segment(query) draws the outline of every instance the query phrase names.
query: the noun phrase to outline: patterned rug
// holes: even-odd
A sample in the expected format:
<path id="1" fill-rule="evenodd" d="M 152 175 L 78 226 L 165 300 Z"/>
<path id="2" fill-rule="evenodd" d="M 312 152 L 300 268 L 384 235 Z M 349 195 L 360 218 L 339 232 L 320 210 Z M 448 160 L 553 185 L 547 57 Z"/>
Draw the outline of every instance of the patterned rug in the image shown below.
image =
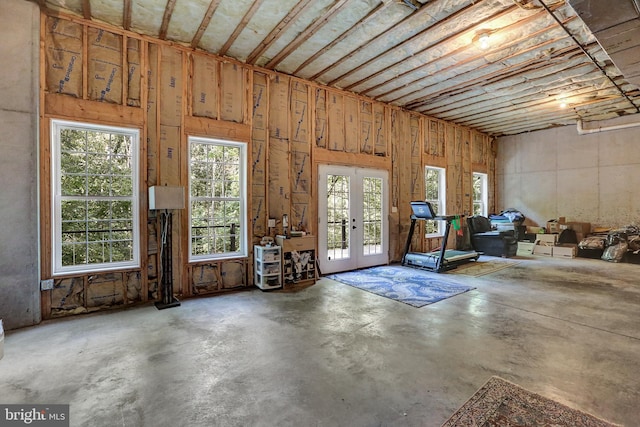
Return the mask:
<path id="1" fill-rule="evenodd" d="M 508 260 L 500 258 L 489 260 L 481 260 L 460 265 L 455 269 L 447 271 L 447 274 L 458 274 L 472 276 L 476 277 L 486 275 L 492 273 L 511 267 L 520 263 L 522 261 Z"/>
<path id="2" fill-rule="evenodd" d="M 552 400 L 526 390 L 501 378 L 494 376 L 487 381 L 467 402 L 444 423 L 442 427 L 537 427 L 615 427 L 616 425 L 597 418 L 591 415 L 571 408 Z"/>
<path id="3" fill-rule="evenodd" d="M 381 266 L 366 269 L 330 275 L 326 277 L 340 282 L 372 293 L 408 304 L 415 307 L 422 307 L 470 290 L 475 288 L 460 284 L 439 274 L 412 268 L 399 266 Z"/>

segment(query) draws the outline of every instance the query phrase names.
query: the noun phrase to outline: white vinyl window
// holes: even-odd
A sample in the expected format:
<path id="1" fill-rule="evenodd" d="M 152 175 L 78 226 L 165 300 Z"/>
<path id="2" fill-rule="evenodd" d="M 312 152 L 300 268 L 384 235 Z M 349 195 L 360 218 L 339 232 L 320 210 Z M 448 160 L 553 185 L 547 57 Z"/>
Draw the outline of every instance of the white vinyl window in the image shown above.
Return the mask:
<path id="1" fill-rule="evenodd" d="M 190 240 L 190 260 L 194 261 L 247 256 L 246 189 L 247 149 L 244 143 L 197 137 L 189 137 L 189 146 Z"/>
<path id="2" fill-rule="evenodd" d="M 437 215 L 446 215 L 446 170 L 443 168 L 427 166 L 425 169 L 425 200 L 431 203 L 434 210 Z M 426 220 L 426 236 L 431 237 L 444 234 L 445 221 L 440 221 Z"/>
<path id="3" fill-rule="evenodd" d="M 140 267 L 138 198 L 139 180 L 138 150 L 139 144 L 139 130 L 57 120 L 53 120 L 51 127 L 51 147 L 52 161 L 51 165 L 52 215 L 52 262 L 54 275 Z"/>
<path id="4" fill-rule="evenodd" d="M 487 174 L 473 172 L 473 215 L 481 215 L 487 217 L 488 215 L 488 191 Z"/>

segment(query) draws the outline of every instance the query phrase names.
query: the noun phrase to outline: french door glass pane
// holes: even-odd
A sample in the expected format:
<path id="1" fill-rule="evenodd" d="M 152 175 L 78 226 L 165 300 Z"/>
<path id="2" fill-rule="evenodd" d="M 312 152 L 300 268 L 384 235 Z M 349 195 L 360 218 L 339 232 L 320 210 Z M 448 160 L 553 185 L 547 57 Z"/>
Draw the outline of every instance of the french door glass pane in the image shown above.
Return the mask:
<path id="1" fill-rule="evenodd" d="M 363 228 L 363 255 L 382 254 L 382 187 L 383 183 L 381 178 L 363 177 Z"/>
<path id="2" fill-rule="evenodd" d="M 327 175 L 327 215 L 328 227 L 327 242 L 328 260 L 349 258 L 349 250 L 350 232 L 349 221 L 350 217 L 349 196 L 350 184 L 348 176 L 336 175 Z"/>

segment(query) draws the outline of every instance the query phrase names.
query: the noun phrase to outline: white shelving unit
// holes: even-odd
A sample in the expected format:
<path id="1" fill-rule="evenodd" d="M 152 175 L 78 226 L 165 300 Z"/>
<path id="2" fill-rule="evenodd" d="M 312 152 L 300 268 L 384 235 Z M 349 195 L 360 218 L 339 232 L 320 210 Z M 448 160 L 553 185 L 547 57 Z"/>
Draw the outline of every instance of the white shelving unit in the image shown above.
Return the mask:
<path id="1" fill-rule="evenodd" d="M 282 288 L 282 271 L 281 246 L 266 246 L 254 245 L 254 284 L 258 287 L 263 290 L 275 289 Z"/>

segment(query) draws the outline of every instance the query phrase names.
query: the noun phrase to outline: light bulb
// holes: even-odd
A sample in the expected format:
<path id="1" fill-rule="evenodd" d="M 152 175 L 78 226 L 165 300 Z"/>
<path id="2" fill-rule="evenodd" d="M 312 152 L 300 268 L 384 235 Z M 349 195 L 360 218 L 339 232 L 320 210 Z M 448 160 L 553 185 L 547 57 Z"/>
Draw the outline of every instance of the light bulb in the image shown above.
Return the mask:
<path id="1" fill-rule="evenodd" d="M 488 33 L 484 33 L 480 35 L 478 39 L 479 45 L 481 49 L 487 49 L 489 46 L 489 37 Z"/>

